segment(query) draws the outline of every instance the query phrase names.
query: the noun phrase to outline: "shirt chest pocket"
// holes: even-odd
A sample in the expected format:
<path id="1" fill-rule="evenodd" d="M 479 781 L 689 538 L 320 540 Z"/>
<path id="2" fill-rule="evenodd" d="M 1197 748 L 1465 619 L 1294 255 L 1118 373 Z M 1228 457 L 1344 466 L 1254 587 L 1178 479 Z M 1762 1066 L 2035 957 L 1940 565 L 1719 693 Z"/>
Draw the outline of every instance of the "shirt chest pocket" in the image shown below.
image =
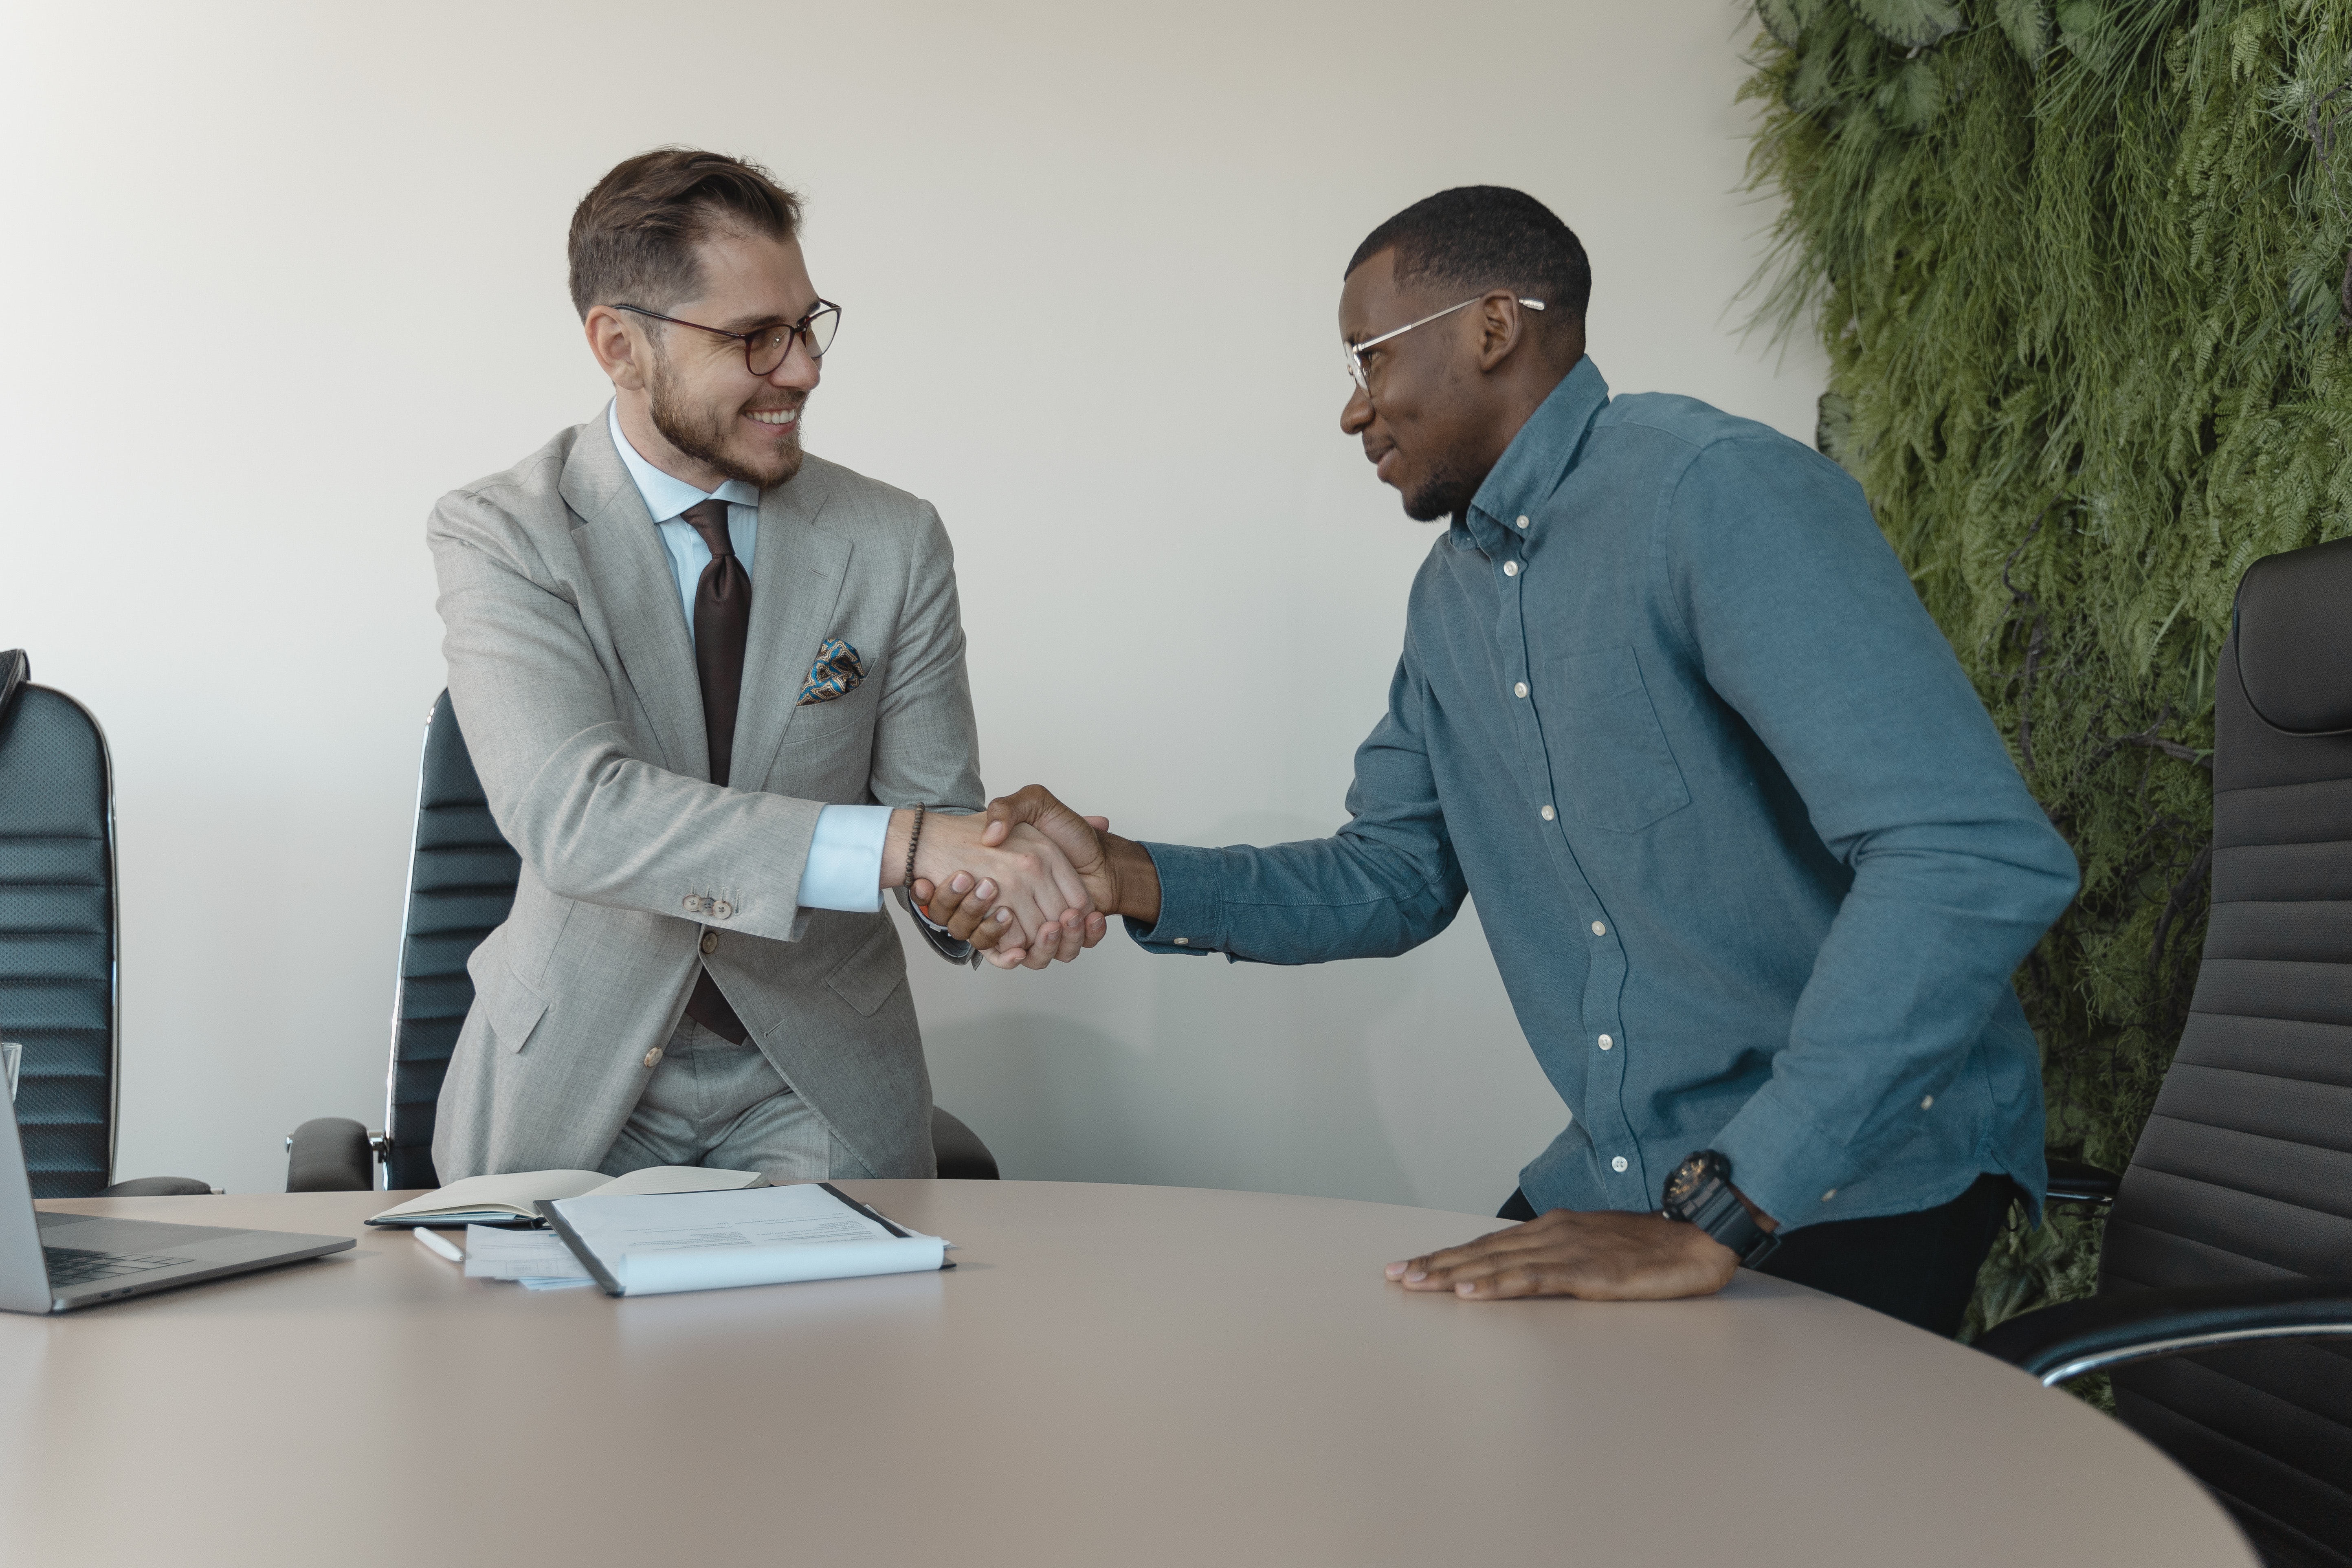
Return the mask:
<path id="1" fill-rule="evenodd" d="M 1648 693 L 1633 648 L 1623 646 L 1549 660 L 1545 690 L 1538 693 L 1555 785 L 1561 805 L 1581 822 L 1612 831 L 1633 833 L 1688 805 L 1692 798 Z"/>

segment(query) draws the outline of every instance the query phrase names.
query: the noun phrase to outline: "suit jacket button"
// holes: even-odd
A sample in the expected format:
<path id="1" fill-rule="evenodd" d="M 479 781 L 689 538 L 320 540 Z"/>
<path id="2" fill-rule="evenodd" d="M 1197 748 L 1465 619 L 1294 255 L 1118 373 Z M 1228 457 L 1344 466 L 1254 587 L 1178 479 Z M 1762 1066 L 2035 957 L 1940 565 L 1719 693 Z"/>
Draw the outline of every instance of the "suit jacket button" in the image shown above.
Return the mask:
<path id="1" fill-rule="evenodd" d="M 701 900 L 698 897 L 689 895 L 683 901 L 682 907 L 685 912 L 691 914 L 699 911 Z"/>
<path id="2" fill-rule="evenodd" d="M 656 1046 L 648 1050 L 643 1059 L 643 1065 L 648 1068 L 655 1067 L 661 1059 L 664 1054 L 662 1047 Z"/>
<path id="3" fill-rule="evenodd" d="M 717 901 L 709 906 L 709 910 L 716 918 L 723 921 L 731 918 L 734 909 L 731 903 L 722 900 Z"/>
<path id="4" fill-rule="evenodd" d="M 706 931 L 701 937 L 699 945 L 701 952 L 708 954 L 715 952 L 719 944 L 718 935 L 715 931 Z"/>

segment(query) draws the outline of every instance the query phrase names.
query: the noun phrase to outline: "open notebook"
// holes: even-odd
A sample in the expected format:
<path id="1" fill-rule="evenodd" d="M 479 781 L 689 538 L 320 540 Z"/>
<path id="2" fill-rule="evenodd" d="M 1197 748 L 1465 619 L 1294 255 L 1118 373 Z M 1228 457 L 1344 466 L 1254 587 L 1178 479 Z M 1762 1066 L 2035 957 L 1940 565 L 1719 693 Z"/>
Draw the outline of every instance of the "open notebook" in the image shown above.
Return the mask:
<path id="1" fill-rule="evenodd" d="M 767 1184 L 760 1173 L 695 1167 L 661 1166 L 637 1170 L 618 1177 L 580 1170 L 552 1170 L 467 1177 L 379 1213 L 365 1223 L 385 1226 L 536 1226 L 542 1223 L 536 1204 L 588 1195 L 614 1196 L 737 1191 Z"/>

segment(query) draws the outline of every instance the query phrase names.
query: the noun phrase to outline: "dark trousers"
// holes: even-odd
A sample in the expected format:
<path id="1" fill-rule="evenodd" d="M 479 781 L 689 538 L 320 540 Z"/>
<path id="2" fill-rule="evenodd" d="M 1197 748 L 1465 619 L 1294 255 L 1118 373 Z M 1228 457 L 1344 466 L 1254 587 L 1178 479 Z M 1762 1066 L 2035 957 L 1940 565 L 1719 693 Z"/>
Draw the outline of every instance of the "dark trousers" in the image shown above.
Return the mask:
<path id="1" fill-rule="evenodd" d="M 1886 1216 L 1819 1223 L 1790 1232 L 1759 1270 L 1847 1300 L 1946 1337 L 1955 1335 L 1962 1324 L 1977 1274 L 2020 1191 L 2008 1177 L 1986 1173 L 1958 1198 L 1932 1209 Z M 1516 1190 L 1496 1217 L 1523 1223 L 1538 1216 L 1522 1192 Z"/>

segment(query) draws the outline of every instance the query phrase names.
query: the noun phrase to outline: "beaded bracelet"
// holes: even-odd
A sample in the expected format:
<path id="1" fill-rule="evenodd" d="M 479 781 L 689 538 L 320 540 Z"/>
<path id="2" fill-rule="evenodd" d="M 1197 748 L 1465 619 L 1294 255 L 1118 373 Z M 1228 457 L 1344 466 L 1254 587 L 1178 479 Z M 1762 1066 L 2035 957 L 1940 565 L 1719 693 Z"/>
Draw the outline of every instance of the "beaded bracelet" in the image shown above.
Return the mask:
<path id="1" fill-rule="evenodd" d="M 915 819 L 910 837 L 906 867 L 905 885 L 911 897 L 916 878 L 915 868 L 919 844 L 927 806 L 919 802 L 914 806 Z"/>

